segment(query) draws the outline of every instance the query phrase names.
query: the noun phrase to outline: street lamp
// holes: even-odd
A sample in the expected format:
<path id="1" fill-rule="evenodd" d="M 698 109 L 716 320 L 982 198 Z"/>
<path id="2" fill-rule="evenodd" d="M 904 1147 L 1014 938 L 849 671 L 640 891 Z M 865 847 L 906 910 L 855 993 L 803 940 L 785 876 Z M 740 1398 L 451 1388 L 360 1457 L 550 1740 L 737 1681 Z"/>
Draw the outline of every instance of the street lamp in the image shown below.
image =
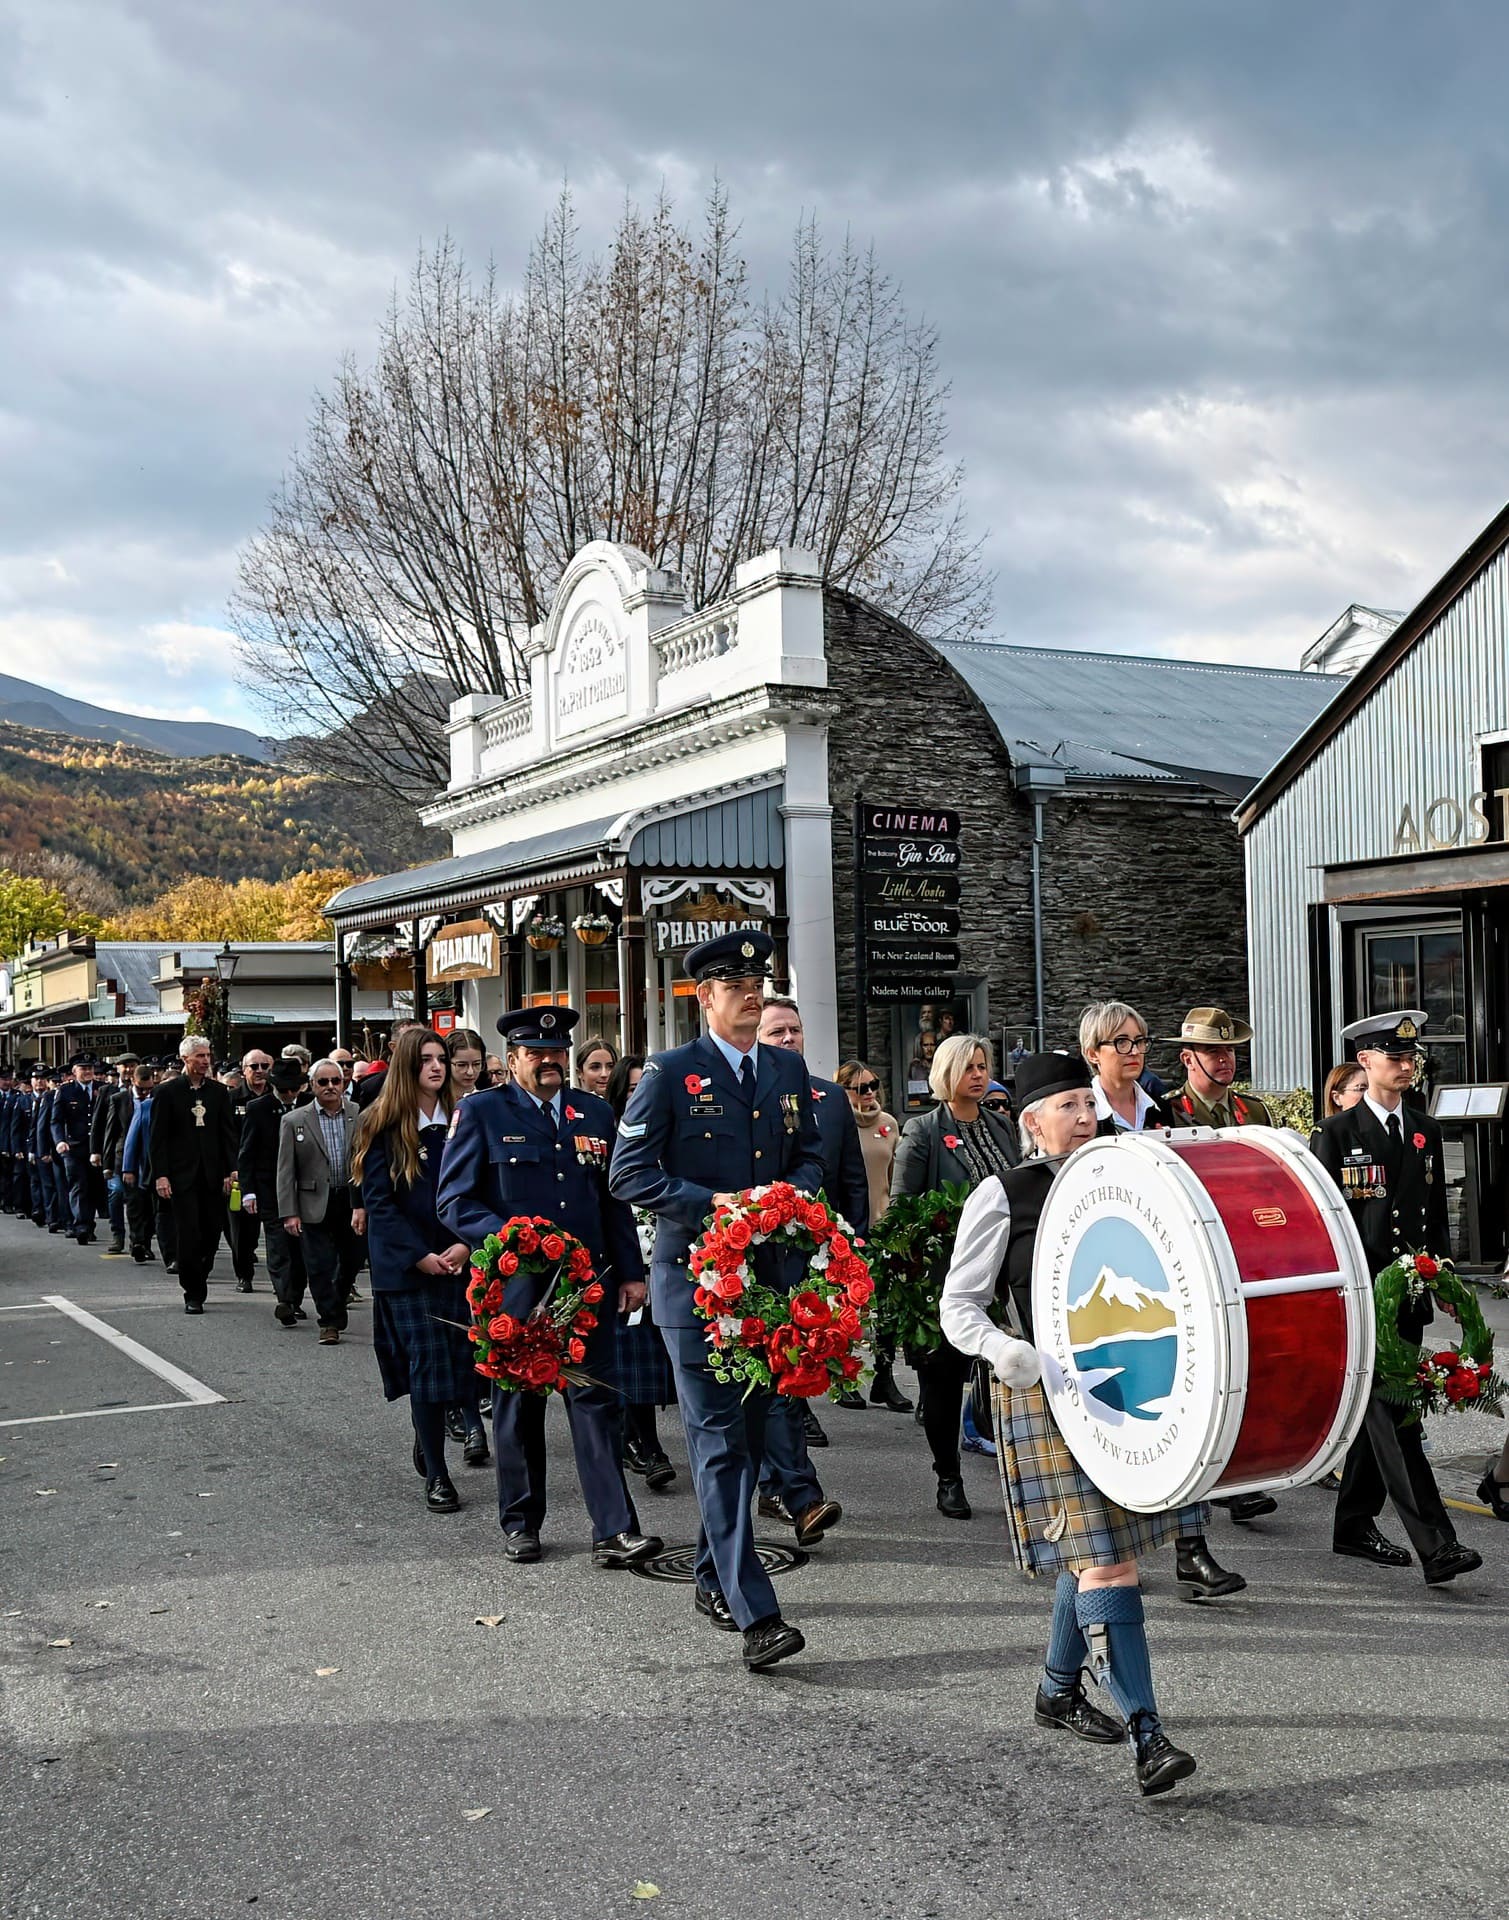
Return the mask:
<path id="1" fill-rule="evenodd" d="M 215 956 L 215 963 L 220 980 L 225 987 L 229 988 L 239 965 L 240 956 L 233 952 L 228 939 L 223 944 L 222 948 Z"/>

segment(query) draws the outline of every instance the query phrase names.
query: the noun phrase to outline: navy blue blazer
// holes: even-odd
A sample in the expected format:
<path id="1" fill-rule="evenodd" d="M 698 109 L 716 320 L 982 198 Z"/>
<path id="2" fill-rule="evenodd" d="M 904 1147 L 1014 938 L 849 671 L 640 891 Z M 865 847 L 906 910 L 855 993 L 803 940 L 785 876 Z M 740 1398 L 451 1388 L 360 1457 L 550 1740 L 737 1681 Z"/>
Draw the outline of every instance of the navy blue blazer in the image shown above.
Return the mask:
<path id="1" fill-rule="evenodd" d="M 29 1157 L 32 1151 L 31 1139 L 35 1096 L 27 1087 L 17 1093 L 10 1113 L 8 1146 L 12 1154 Z"/>
<path id="2" fill-rule="evenodd" d="M 38 1159 L 51 1158 L 54 1148 L 51 1127 L 51 1115 L 56 1091 L 49 1087 L 34 1101 L 31 1150 Z"/>
<path id="3" fill-rule="evenodd" d="M 53 1100 L 50 1125 L 52 1147 L 67 1143 L 70 1154 L 81 1152 L 87 1157 L 89 1149 L 92 1111 L 91 1089 L 80 1082 L 70 1079 L 59 1088 Z"/>
<path id="4" fill-rule="evenodd" d="M 592 1253 L 597 1276 L 608 1294 L 608 1310 L 598 1317 L 607 1322 L 619 1284 L 643 1281 L 644 1267 L 631 1207 L 610 1193 L 607 1174 L 615 1124 L 612 1108 L 602 1098 L 578 1089 L 565 1089 L 560 1096 L 563 1123 L 559 1131 L 532 1098 L 511 1084 L 477 1091 L 463 1099 L 455 1110 L 442 1159 L 437 1199 L 438 1215 L 455 1237 L 475 1250 L 511 1216 L 542 1216 L 579 1239 Z M 508 1289 L 508 1311 L 525 1311 L 533 1302 Z"/>
<path id="5" fill-rule="evenodd" d="M 825 1169 L 810 1080 L 799 1054 L 761 1045 L 754 1093 L 746 1095 L 718 1047 L 705 1035 L 690 1044 L 656 1056 L 648 1064 L 620 1123 L 611 1168 L 611 1190 L 622 1200 L 658 1216 L 651 1272 L 653 1318 L 661 1328 L 691 1328 L 701 1324 L 693 1312 L 693 1287 L 685 1266 L 690 1247 L 703 1233 L 714 1195 L 784 1180 L 811 1194 L 823 1185 Z M 768 1285 L 782 1285 L 778 1262 L 761 1251 L 759 1271 Z"/>
<path id="6" fill-rule="evenodd" d="M 842 1215 L 858 1238 L 868 1234 L 870 1223 L 869 1186 L 857 1124 L 846 1092 L 839 1084 L 813 1076 L 811 1081 L 824 1170 L 823 1187 L 830 1205 Z"/>
<path id="7" fill-rule="evenodd" d="M 448 1133 L 445 1120 L 440 1118 L 419 1130 L 419 1176 L 412 1187 L 393 1176 L 388 1133 L 375 1135 L 365 1153 L 361 1185 L 361 1203 L 366 1213 L 366 1236 L 371 1282 L 374 1291 L 400 1291 L 436 1284 L 436 1277 L 420 1272 L 417 1264 L 431 1253 L 444 1252 L 461 1238 L 442 1223 L 436 1205 L 440 1165 Z"/>

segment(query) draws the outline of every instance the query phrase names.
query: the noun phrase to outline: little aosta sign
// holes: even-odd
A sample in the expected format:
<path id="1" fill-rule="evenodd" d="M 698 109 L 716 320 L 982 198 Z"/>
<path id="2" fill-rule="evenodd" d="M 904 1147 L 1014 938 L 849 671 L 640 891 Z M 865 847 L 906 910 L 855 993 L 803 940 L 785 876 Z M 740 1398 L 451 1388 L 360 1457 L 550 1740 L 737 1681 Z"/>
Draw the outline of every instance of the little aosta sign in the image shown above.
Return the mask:
<path id="1" fill-rule="evenodd" d="M 1509 787 L 1471 793 L 1465 805 L 1449 795 L 1436 797 L 1420 805 L 1408 801 L 1402 808 L 1396 824 L 1392 850 L 1395 855 L 1443 850 L 1457 846 L 1509 840 Z"/>

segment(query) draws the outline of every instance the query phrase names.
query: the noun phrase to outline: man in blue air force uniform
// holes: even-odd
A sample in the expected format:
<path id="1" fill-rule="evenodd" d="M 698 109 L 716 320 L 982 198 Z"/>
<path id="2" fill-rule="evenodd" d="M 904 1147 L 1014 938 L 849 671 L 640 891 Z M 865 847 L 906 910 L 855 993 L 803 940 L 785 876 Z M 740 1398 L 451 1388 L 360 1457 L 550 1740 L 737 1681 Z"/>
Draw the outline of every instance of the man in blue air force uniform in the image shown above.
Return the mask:
<path id="1" fill-rule="evenodd" d="M 644 1301 L 643 1262 L 631 1208 L 609 1194 L 607 1174 L 616 1118 L 605 1100 L 566 1085 L 571 1033 L 580 1015 L 568 1007 L 545 1007 L 508 1011 L 496 1023 L 506 1042 L 510 1082 L 471 1094 L 456 1107 L 441 1165 L 435 1205 L 442 1222 L 473 1250 L 513 1216 L 542 1216 L 589 1248 L 604 1295 L 581 1367 L 592 1383 L 567 1387 L 564 1397 L 583 1497 L 592 1520 L 594 1565 L 626 1568 L 659 1552 L 663 1542 L 641 1532 L 622 1466 L 622 1406 L 614 1382 L 615 1312 L 632 1312 Z M 545 1395 L 494 1388 L 493 1421 L 500 1515 L 508 1558 L 523 1562 L 541 1558 L 539 1534 L 546 1512 Z M 505 1285 L 503 1311 L 523 1318 L 543 1297 L 546 1277 L 521 1272 Z"/>
<path id="2" fill-rule="evenodd" d="M 615 1195 L 658 1216 L 651 1279 L 653 1313 L 671 1359 L 702 1525 L 697 1549 L 695 1606 L 718 1628 L 743 1631 L 743 1662 L 756 1672 L 803 1649 L 802 1633 L 782 1620 L 773 1587 L 756 1554 L 751 1509 L 760 1467 L 768 1397 L 716 1381 L 709 1362 L 705 1323 L 695 1315 L 687 1257 L 714 1208 L 745 1188 L 784 1180 L 810 1193 L 821 1186 L 823 1169 L 809 1076 L 796 1053 L 758 1045 L 757 1036 L 773 941 L 758 930 L 738 930 L 691 949 L 684 962 L 708 1027 L 702 1038 L 651 1059 L 621 1121 L 610 1176 Z M 756 1262 L 768 1285 L 790 1285 L 790 1263 L 763 1249 Z"/>
<path id="3" fill-rule="evenodd" d="M 59 1088 L 50 1111 L 53 1148 L 68 1190 L 70 1232 L 81 1246 L 96 1240 L 94 1197 L 89 1156 L 96 1062 L 82 1053 L 69 1062 L 70 1076 Z"/>

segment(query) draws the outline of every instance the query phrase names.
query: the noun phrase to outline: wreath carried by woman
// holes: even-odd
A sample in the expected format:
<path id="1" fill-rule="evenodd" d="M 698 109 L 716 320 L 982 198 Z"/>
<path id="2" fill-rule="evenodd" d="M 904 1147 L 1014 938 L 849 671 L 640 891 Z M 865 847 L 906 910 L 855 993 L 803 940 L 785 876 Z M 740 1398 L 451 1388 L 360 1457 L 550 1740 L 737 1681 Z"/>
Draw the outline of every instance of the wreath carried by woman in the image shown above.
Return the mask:
<path id="1" fill-rule="evenodd" d="M 469 1336 L 475 1348 L 475 1370 L 505 1391 L 555 1392 L 591 1379 L 578 1368 L 586 1353 L 585 1339 L 598 1325 L 596 1310 L 606 1291 L 596 1279 L 590 1249 L 543 1216 L 511 1218 L 472 1253 L 467 1297 L 473 1316 Z M 525 1316 L 504 1311 L 505 1288 L 519 1274 L 548 1276 L 548 1283 L 537 1305 Z"/>
<path id="2" fill-rule="evenodd" d="M 797 1399 L 841 1392 L 860 1377 L 864 1365 L 856 1350 L 866 1333 L 867 1309 L 875 1287 L 851 1229 L 828 1205 L 822 1192 L 810 1197 L 784 1182 L 744 1190 L 709 1217 L 706 1231 L 690 1252 L 689 1267 L 695 1280 L 694 1309 L 706 1322 L 712 1372 L 721 1383 L 744 1382 L 746 1392 L 769 1390 Z M 759 1247 L 772 1244 L 803 1253 L 807 1264 L 802 1284 L 790 1294 L 762 1283 L 754 1273 L 753 1254 Z"/>
<path id="3" fill-rule="evenodd" d="M 1416 1421 L 1445 1410 L 1495 1411 L 1509 1389 L 1493 1367 L 1493 1340 L 1473 1289 L 1458 1276 L 1450 1261 L 1421 1253 L 1399 1257 L 1376 1277 L 1374 1288 L 1377 1335 L 1375 1381 L 1380 1397 L 1407 1410 Z M 1462 1346 L 1430 1352 L 1403 1337 L 1398 1326 L 1399 1310 L 1406 1300 L 1417 1300 L 1429 1295 L 1462 1327 Z"/>
<path id="4" fill-rule="evenodd" d="M 918 1354 L 934 1352 L 942 1343 L 939 1303 L 968 1189 L 962 1182 L 919 1194 L 894 1196 L 868 1240 L 867 1254 L 876 1289 L 875 1336 L 881 1347 Z"/>

